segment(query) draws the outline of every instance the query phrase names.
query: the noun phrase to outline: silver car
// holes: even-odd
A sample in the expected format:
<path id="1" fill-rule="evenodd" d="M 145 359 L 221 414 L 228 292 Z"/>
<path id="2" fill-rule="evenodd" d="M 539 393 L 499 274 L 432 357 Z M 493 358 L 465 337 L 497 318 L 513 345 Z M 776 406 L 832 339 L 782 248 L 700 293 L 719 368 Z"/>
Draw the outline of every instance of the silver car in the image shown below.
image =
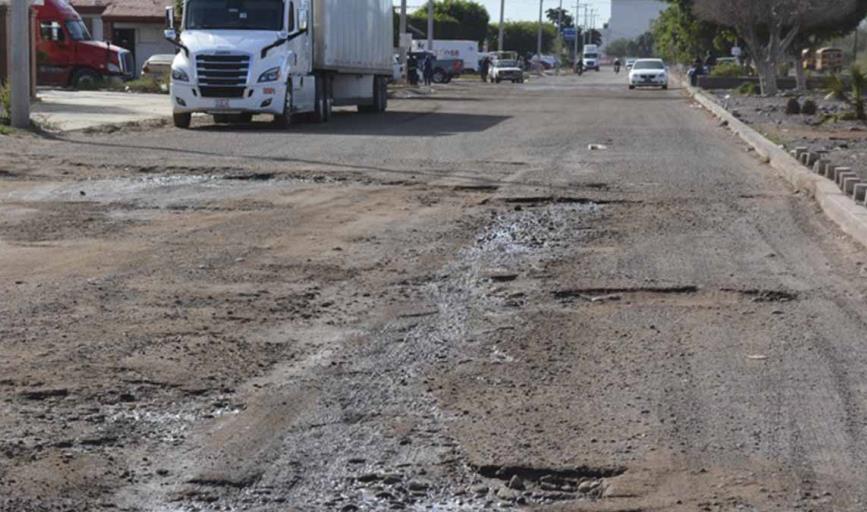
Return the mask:
<path id="1" fill-rule="evenodd" d="M 142 67 L 141 74 L 142 77 L 150 77 L 158 80 L 162 80 L 170 75 L 172 63 L 175 57 L 175 54 L 155 54 L 148 58 Z"/>

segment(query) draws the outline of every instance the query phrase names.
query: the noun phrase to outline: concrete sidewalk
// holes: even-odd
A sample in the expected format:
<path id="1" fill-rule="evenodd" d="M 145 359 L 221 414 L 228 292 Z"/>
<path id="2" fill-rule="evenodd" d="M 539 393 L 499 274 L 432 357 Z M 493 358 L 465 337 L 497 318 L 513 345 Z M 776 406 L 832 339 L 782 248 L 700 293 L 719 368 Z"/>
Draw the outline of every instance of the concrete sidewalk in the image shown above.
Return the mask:
<path id="1" fill-rule="evenodd" d="M 67 131 L 167 118 L 171 116 L 172 110 L 169 95 L 95 91 L 77 91 L 54 89 L 39 89 L 38 94 L 41 101 L 32 105 L 32 118 L 50 131 Z"/>

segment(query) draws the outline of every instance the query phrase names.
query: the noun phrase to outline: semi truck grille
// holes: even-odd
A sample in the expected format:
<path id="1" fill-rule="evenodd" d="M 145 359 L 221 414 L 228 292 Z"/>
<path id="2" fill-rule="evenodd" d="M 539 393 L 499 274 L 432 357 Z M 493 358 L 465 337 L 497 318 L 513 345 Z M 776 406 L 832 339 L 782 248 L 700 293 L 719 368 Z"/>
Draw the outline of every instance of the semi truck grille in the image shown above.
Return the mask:
<path id="1" fill-rule="evenodd" d="M 135 68 L 133 56 L 131 52 L 126 51 L 121 53 L 121 70 L 123 74 L 132 74 Z"/>
<path id="2" fill-rule="evenodd" d="M 242 98 L 246 88 L 242 87 L 208 86 L 200 86 L 199 88 L 202 97 L 211 98 Z"/>
<path id="3" fill-rule="evenodd" d="M 247 82 L 251 58 L 247 55 L 196 55 L 198 82 L 202 89 L 209 88 L 218 89 L 238 87 L 244 87 Z"/>

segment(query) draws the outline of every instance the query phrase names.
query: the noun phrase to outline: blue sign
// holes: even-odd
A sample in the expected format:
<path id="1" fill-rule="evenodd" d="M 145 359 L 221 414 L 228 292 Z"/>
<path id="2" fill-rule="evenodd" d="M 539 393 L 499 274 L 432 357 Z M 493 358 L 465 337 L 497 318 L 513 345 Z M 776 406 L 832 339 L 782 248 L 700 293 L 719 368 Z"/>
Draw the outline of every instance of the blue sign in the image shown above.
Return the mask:
<path id="1" fill-rule="evenodd" d="M 573 27 L 566 27 L 561 30 L 561 34 L 563 38 L 567 41 L 575 41 L 577 30 Z"/>

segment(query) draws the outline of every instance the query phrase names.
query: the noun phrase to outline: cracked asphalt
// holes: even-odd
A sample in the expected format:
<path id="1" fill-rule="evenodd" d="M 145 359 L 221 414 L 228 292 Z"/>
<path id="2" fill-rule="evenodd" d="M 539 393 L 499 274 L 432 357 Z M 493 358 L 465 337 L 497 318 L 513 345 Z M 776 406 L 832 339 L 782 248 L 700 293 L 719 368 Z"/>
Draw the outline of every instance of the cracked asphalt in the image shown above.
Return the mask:
<path id="1" fill-rule="evenodd" d="M 189 132 L 156 125 L 0 138 L 0 511 L 334 511 L 523 509 L 545 511 L 858 511 L 867 507 L 867 380 L 865 252 L 679 91 L 628 91 L 623 77 L 606 70 L 579 76 L 545 77 L 520 86 L 457 82 L 428 97 L 394 99 L 386 115 L 339 112 L 334 122 L 275 131 L 266 122 L 224 127 L 200 118 Z"/>

